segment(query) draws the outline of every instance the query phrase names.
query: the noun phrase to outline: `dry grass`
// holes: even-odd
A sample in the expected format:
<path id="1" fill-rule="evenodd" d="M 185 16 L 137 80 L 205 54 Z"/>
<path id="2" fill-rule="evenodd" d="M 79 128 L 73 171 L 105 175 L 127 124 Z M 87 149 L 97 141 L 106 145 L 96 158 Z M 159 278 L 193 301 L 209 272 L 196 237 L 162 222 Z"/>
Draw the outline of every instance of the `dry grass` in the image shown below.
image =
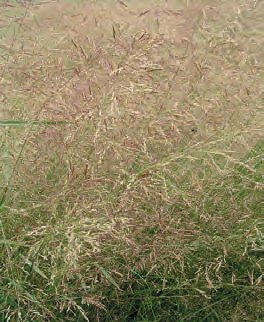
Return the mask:
<path id="1" fill-rule="evenodd" d="M 1 214 L 1 263 L 0 320 L 5 321 L 262 321 L 263 229 L 261 194 L 263 183 L 261 158 L 263 154 L 262 120 L 263 90 L 263 31 L 263 3 L 259 1 L 146 1 L 108 1 L 46 3 L 40 6 L 1 6 L 0 83 L 1 140 L 0 177 L 2 183 Z"/>

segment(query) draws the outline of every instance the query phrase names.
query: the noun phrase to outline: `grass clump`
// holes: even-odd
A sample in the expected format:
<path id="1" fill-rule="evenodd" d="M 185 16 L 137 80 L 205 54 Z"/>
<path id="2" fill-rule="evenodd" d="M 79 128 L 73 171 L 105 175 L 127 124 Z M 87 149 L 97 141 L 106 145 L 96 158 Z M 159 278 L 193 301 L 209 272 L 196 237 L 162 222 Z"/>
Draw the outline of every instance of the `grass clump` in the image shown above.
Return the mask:
<path id="1" fill-rule="evenodd" d="M 50 3 L 39 5 L 2 5 L 1 59 L 1 118 L 0 123 L 1 239 L 0 321 L 263 321 L 263 245 L 264 223 L 262 218 L 263 158 L 264 145 L 261 135 L 261 94 L 263 79 L 260 68 L 263 6 L 261 2 L 229 1 L 207 1 L 106 2 Z"/>

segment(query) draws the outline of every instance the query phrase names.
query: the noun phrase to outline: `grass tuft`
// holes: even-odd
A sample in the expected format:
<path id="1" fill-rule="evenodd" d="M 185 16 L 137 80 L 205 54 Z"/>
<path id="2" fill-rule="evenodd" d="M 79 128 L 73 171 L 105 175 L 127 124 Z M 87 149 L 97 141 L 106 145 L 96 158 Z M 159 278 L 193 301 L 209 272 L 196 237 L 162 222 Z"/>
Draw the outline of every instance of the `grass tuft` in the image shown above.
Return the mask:
<path id="1" fill-rule="evenodd" d="M 264 252 L 263 191 L 263 154 L 264 150 L 262 112 L 263 76 L 261 72 L 264 6 L 261 1 L 128 1 L 80 1 L 48 2 L 40 4 L 1 2 L 0 89 L 0 299 L 0 321 L 161 321 L 263 321 L 263 256 Z"/>

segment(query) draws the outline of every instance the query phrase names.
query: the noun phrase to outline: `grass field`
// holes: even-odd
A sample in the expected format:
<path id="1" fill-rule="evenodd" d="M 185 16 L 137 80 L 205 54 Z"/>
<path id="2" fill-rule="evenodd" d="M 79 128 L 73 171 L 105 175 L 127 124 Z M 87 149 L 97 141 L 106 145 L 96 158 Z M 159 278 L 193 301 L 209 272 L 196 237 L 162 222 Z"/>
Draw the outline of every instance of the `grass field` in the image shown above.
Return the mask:
<path id="1" fill-rule="evenodd" d="M 264 286 L 263 151 L 263 117 L 264 1 L 238 0 L 108 1 L 55 1 L 39 5 L 19 4 L 9 1 L 0 1 L 0 253 L 0 321 L 40 322 L 45 321 L 133 321 L 137 322 L 216 321 L 264 321 Z"/>

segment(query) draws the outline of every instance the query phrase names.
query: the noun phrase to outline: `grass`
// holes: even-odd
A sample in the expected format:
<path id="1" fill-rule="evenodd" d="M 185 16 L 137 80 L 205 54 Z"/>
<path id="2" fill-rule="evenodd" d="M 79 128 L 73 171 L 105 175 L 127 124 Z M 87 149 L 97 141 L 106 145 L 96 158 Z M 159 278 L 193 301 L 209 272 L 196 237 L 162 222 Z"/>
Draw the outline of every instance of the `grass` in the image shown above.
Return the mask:
<path id="1" fill-rule="evenodd" d="M 0 89 L 0 177 L 1 185 L 0 210 L 1 216 L 0 321 L 211 321 L 263 321 L 264 222 L 263 218 L 263 156 L 264 146 L 262 132 L 263 78 L 262 63 L 264 4 L 260 1 L 191 1 L 129 1 L 53 2 L 40 5 L 1 5 Z"/>

